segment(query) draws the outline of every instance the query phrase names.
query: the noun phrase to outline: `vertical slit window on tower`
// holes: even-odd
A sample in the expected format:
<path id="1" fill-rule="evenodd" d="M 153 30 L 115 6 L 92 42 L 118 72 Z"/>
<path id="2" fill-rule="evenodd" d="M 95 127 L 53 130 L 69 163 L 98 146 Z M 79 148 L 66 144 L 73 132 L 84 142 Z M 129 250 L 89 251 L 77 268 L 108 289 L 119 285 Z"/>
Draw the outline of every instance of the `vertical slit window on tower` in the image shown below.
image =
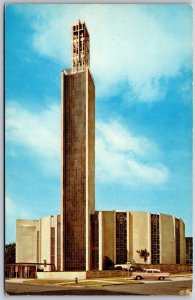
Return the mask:
<path id="1" fill-rule="evenodd" d="M 126 263 L 127 261 L 127 226 L 126 213 L 116 213 L 116 263 Z"/>
<path id="2" fill-rule="evenodd" d="M 176 264 L 180 264 L 180 220 L 176 218 L 175 221 L 175 228 L 176 244 Z"/>
<path id="3" fill-rule="evenodd" d="M 159 215 L 155 214 L 151 214 L 151 258 L 152 264 L 159 264 L 160 262 L 160 252 L 159 235 Z"/>

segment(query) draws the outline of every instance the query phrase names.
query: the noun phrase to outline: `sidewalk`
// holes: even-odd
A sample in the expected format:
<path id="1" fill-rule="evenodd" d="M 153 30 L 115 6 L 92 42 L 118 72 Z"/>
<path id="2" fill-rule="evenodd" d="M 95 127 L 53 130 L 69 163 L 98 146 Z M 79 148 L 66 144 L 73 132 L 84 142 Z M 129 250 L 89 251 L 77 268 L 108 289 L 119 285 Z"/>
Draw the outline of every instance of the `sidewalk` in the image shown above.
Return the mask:
<path id="1" fill-rule="evenodd" d="M 192 274 L 171 274 L 170 278 L 171 277 L 192 277 Z"/>
<path id="2" fill-rule="evenodd" d="M 19 278 L 8 278 L 4 280 L 6 281 L 5 282 L 19 283 L 23 283 L 25 281 L 32 281 L 33 279 Z"/>

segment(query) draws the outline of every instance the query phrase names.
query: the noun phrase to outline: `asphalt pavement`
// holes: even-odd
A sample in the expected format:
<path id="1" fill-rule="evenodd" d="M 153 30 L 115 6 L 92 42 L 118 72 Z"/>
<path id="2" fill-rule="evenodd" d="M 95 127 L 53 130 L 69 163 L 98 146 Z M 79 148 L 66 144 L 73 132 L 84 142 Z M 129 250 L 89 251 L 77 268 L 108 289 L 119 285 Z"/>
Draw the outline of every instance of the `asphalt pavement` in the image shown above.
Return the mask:
<path id="1" fill-rule="evenodd" d="M 160 282 L 158 281 L 145 281 L 139 284 L 139 283 L 133 284 L 135 283 L 116 284 L 118 285 L 112 284 L 104 286 L 88 286 L 78 287 L 51 285 L 46 286 L 25 284 L 16 282 L 12 282 L 6 281 L 5 286 L 5 293 L 8 295 L 188 295 L 192 289 L 192 279 L 188 277 L 178 277 L 173 279 Z"/>

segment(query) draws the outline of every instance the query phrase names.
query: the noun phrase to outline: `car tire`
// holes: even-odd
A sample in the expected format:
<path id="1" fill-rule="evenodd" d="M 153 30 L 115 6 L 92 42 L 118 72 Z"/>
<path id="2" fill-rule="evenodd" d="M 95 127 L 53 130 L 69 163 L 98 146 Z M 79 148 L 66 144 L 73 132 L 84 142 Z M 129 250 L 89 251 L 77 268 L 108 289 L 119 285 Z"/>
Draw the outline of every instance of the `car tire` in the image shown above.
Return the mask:
<path id="1" fill-rule="evenodd" d="M 140 276 L 136 276 L 136 280 L 141 280 L 143 278 Z"/>
<path id="2" fill-rule="evenodd" d="M 160 279 L 158 280 L 164 280 L 164 277 L 162 276 L 158 278 Z"/>

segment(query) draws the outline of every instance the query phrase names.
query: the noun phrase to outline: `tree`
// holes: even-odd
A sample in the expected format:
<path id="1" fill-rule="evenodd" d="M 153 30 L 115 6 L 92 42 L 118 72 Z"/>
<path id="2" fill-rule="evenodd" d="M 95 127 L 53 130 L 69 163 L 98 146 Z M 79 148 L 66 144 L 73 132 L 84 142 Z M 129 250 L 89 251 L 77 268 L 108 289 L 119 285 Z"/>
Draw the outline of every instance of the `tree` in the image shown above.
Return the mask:
<path id="1" fill-rule="evenodd" d="M 105 270 L 109 270 L 109 268 L 114 266 L 114 264 L 112 260 L 107 256 L 104 256 L 103 265 L 103 269 Z"/>
<path id="2" fill-rule="evenodd" d="M 136 252 L 139 254 L 140 258 L 143 258 L 145 263 L 146 263 L 148 258 L 150 254 L 146 249 L 142 250 L 137 250 Z"/>
<path id="3" fill-rule="evenodd" d="M 14 243 L 9 243 L 11 244 L 6 244 L 5 247 L 5 264 L 8 264 L 15 263 L 16 248 L 16 244 Z"/>

